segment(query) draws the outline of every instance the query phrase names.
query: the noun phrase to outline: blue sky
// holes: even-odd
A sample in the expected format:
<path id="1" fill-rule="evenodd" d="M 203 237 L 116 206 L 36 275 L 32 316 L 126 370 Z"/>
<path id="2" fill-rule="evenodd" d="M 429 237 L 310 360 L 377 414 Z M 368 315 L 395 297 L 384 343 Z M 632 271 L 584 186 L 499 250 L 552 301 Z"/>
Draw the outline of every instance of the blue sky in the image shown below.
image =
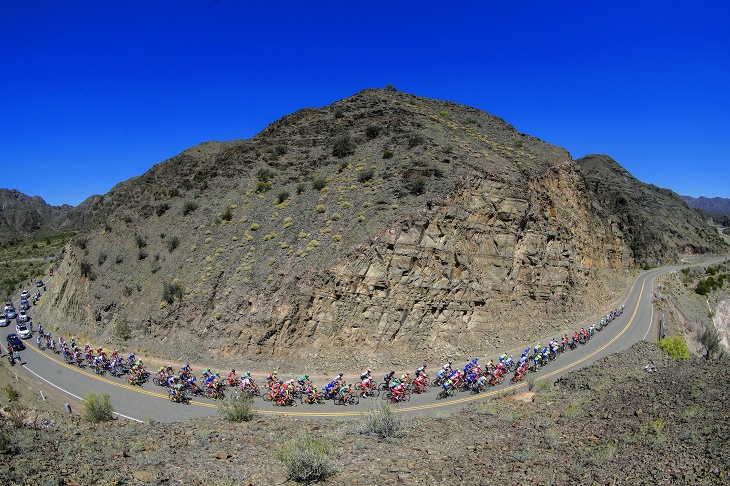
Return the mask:
<path id="1" fill-rule="evenodd" d="M 276 119 L 301 108 L 325 106 L 365 88 L 389 85 L 416 95 L 463 103 L 501 117 L 521 131 L 567 149 L 576 158 L 591 153 L 607 153 L 641 180 L 688 195 L 730 197 L 730 27 L 730 5 L 725 2 L 624 1 L 604 2 L 466 2 L 457 7 L 445 2 L 418 1 L 380 2 L 254 2 L 243 0 L 72 2 L 0 0 L 0 165 L 4 170 L 0 186 L 43 197 L 48 203 L 77 205 L 92 194 L 103 194 L 119 182 L 145 172 L 151 166 L 204 141 L 249 138 Z"/>

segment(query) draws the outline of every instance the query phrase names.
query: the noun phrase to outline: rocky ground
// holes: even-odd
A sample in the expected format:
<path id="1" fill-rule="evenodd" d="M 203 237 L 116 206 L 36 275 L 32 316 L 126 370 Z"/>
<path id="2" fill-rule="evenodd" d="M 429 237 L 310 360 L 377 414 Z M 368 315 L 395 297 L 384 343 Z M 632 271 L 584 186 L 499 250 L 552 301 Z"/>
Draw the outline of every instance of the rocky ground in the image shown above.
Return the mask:
<path id="1" fill-rule="evenodd" d="M 275 455 L 285 441 L 303 430 L 332 444 L 328 462 L 334 471 L 324 482 L 336 484 L 617 484 L 727 484 L 730 478 L 730 427 L 725 420 L 730 414 L 730 362 L 695 359 L 681 361 L 669 359 L 651 343 L 639 343 L 623 353 L 613 355 L 587 368 L 567 375 L 554 385 L 537 383 L 533 390 L 472 404 L 459 412 L 410 419 L 402 436 L 384 440 L 358 432 L 362 421 L 314 421 L 259 417 L 239 425 L 219 418 L 169 424 L 140 424 L 118 421 L 92 426 L 76 416 L 41 410 L 26 415 L 33 425 L 13 428 L 7 451 L 0 455 L 1 483 L 8 484 L 283 484 L 289 481 L 288 472 Z M 1 397 L 7 430 L 12 413 L 6 396 Z M 650 361 L 656 365 L 656 373 L 644 371 Z M 3 384 L 7 384 L 11 374 L 2 371 Z M 43 419 L 53 419 L 53 425 L 43 426 Z M 31 405 L 21 392 L 21 402 Z"/>

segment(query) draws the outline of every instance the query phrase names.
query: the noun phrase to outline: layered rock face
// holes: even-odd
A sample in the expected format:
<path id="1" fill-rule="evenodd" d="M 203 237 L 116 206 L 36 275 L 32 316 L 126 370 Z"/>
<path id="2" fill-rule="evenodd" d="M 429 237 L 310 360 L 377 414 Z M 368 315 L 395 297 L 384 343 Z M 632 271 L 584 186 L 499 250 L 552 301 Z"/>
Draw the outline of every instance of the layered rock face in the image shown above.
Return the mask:
<path id="1" fill-rule="evenodd" d="M 297 306 L 287 305 L 286 325 L 267 336 L 266 332 L 252 333 L 247 351 L 277 354 L 319 352 L 323 349 L 356 349 L 364 353 L 379 351 L 437 357 L 481 353 L 484 349 L 545 335 L 565 325 L 565 319 L 573 319 L 584 310 L 586 302 L 600 302 L 634 262 L 614 221 L 599 220 L 589 212 L 582 190 L 582 180 L 574 162 L 565 162 L 531 182 L 528 193 L 519 193 L 503 182 L 475 177 L 466 180 L 456 195 L 430 203 L 430 210 L 390 228 L 332 268 L 311 293 L 311 298 Z M 596 287 L 599 280 L 607 284 L 603 292 Z M 272 313 L 284 303 L 276 299 Z"/>

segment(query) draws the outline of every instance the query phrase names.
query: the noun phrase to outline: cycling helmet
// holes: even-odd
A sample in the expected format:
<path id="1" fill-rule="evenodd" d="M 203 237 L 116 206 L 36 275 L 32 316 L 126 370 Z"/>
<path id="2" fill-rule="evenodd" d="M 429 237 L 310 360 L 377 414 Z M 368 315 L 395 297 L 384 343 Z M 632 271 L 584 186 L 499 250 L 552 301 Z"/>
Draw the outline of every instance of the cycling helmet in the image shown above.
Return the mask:
<path id="1" fill-rule="evenodd" d="M 341 372 L 339 374 L 340 377 L 343 377 L 344 374 Z"/>
<path id="2" fill-rule="evenodd" d="M 235 369 L 231 369 L 231 373 L 235 373 Z"/>
<path id="3" fill-rule="evenodd" d="M 214 375 L 215 377 L 219 377 L 219 373 L 217 372 L 215 372 Z"/>
<path id="4" fill-rule="evenodd" d="M 367 373 L 371 373 L 372 372 L 370 368 L 369 370 L 368 368 Z"/>

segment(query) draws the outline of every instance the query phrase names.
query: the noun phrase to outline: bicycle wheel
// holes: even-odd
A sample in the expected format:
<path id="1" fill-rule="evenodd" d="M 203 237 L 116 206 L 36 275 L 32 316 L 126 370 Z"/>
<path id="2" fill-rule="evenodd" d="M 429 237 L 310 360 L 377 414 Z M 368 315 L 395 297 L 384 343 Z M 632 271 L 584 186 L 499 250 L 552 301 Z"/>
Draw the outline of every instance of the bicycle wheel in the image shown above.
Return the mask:
<path id="1" fill-rule="evenodd" d="M 347 404 L 351 405 L 355 405 L 359 403 L 359 397 L 356 395 L 350 395 L 347 400 Z"/>

